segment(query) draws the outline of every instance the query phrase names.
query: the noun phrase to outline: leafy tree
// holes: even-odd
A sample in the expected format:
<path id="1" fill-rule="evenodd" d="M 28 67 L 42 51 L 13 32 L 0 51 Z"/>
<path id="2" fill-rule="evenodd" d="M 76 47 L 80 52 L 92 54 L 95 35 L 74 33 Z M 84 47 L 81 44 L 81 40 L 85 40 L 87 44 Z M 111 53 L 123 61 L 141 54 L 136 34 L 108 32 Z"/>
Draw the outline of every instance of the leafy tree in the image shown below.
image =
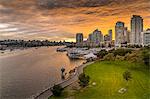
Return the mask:
<path id="1" fill-rule="evenodd" d="M 127 70 L 127 72 L 126 70 L 123 74 L 123 78 L 127 81 L 127 85 L 128 85 L 128 81 L 132 79 L 131 72 Z"/>
<path id="2" fill-rule="evenodd" d="M 61 68 L 61 73 L 62 71 L 61 78 L 64 79 L 65 79 L 65 74 L 64 76 L 65 68 Z"/>
<path id="3" fill-rule="evenodd" d="M 113 46 L 109 43 L 108 47 L 112 48 L 111 47 Z"/>
<path id="4" fill-rule="evenodd" d="M 109 53 L 105 50 L 102 50 L 98 52 L 97 57 L 102 58 Z"/>
<path id="5" fill-rule="evenodd" d="M 63 90 L 63 88 L 59 85 L 54 85 L 52 89 L 51 90 L 54 96 L 60 96 Z"/>
<path id="6" fill-rule="evenodd" d="M 62 75 L 65 71 L 65 68 L 61 68 Z"/>
<path id="7" fill-rule="evenodd" d="M 114 48 L 110 50 L 109 49 L 108 53 L 113 53 L 115 49 Z"/>
<path id="8" fill-rule="evenodd" d="M 110 53 L 104 56 L 104 60 L 110 61 L 115 60 L 115 57 L 113 53 Z"/>
<path id="9" fill-rule="evenodd" d="M 79 78 L 79 82 L 80 86 L 85 87 L 89 84 L 90 77 L 86 75 L 83 73 L 81 75 L 80 73 L 78 80 Z"/>
<path id="10" fill-rule="evenodd" d="M 146 48 L 148 49 L 144 49 L 142 52 L 142 58 L 145 64 L 150 67 L 150 50 L 149 52 L 150 49 Z"/>
<path id="11" fill-rule="evenodd" d="M 139 51 L 134 51 L 130 54 L 131 53 L 127 53 L 125 56 L 125 60 L 135 63 L 138 62 L 136 63 L 141 63 L 139 62 L 143 63 L 141 56 L 141 52 Z"/>
<path id="12" fill-rule="evenodd" d="M 113 51 L 114 56 L 120 55 L 118 56 L 124 56 L 128 53 L 131 53 L 133 51 L 129 49 L 117 49 Z"/>
<path id="13" fill-rule="evenodd" d="M 124 60 L 124 56 L 119 56 L 118 54 L 115 58 L 115 60 L 118 60 L 123 61 Z"/>

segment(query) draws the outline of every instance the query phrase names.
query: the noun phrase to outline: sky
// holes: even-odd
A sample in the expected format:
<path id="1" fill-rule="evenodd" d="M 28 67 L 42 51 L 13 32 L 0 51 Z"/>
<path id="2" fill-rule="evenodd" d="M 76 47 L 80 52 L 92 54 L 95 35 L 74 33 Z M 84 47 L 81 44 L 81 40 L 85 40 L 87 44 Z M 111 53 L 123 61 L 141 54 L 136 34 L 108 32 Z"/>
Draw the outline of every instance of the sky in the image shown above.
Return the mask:
<path id="1" fill-rule="evenodd" d="M 115 23 L 118 21 L 123 21 L 130 31 L 130 20 L 133 14 L 134 15 L 139 15 L 143 17 L 144 21 L 144 29 L 150 28 L 150 0 L 0 0 L 0 39 L 21 39 L 30 40 L 34 39 L 43 40 L 47 39 L 52 41 L 56 40 L 57 41 L 63 40 L 70 41 L 74 41 L 75 39 L 75 34 L 78 33 L 83 33 L 85 38 L 96 29 L 97 29 L 101 30 L 104 35 L 107 34 L 109 29 L 113 29 L 113 38 L 114 36 L 114 31 Z"/>

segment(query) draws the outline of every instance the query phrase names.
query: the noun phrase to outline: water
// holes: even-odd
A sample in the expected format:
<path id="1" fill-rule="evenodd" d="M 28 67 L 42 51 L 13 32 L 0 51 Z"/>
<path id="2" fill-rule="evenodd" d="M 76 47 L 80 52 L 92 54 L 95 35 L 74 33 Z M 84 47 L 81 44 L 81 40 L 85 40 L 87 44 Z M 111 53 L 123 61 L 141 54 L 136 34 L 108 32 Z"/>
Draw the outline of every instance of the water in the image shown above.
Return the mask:
<path id="1" fill-rule="evenodd" d="M 37 49 L 33 48 L 22 51 L 17 51 L 14 53 L 5 54 L 0 56 L 0 91 L 1 99 L 25 99 L 35 94 L 43 89 L 48 86 L 52 86 L 56 83 L 60 81 L 61 81 L 61 72 L 60 70 L 62 66 L 65 67 L 67 73 L 70 69 L 71 69 L 82 64 L 83 62 L 83 60 L 70 60 L 66 55 L 66 53 L 58 52 L 56 52 L 56 48 L 58 47 L 52 47 L 46 48 L 48 47 L 42 47 L 44 48 L 39 48 Z"/>

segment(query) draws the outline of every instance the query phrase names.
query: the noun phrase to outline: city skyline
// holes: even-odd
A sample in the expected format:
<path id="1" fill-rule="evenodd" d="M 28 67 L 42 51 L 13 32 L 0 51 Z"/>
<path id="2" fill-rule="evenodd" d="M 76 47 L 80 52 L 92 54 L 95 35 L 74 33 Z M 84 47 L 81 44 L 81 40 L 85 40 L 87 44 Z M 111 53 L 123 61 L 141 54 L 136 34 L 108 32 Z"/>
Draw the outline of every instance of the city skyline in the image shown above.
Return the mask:
<path id="1" fill-rule="evenodd" d="M 120 21 L 124 22 L 126 27 L 130 30 L 130 20 L 133 14 L 134 15 L 140 15 L 144 20 L 144 30 L 145 30 L 150 27 L 150 16 L 149 12 L 150 6 L 149 8 L 150 1 L 148 0 L 125 0 L 115 1 L 110 0 L 106 1 L 102 0 L 93 0 L 88 2 L 85 0 L 77 0 L 79 1 L 75 0 L 77 2 L 75 3 L 71 3 L 71 0 L 67 3 L 63 0 L 61 1 L 57 0 L 53 1 L 51 0 L 47 0 L 50 2 L 44 2 L 45 0 L 42 1 L 38 0 L 32 0 L 25 2 L 25 0 L 12 0 L 14 1 L 8 0 L 0 0 L 0 16 L 1 14 L 0 23 L 0 35 L 1 39 L 39 39 L 58 40 L 75 41 L 75 37 L 76 33 L 83 33 L 85 38 L 96 29 L 98 28 L 104 35 L 107 34 L 109 29 L 113 29 L 113 38 L 114 40 L 115 26 L 115 22 Z"/>

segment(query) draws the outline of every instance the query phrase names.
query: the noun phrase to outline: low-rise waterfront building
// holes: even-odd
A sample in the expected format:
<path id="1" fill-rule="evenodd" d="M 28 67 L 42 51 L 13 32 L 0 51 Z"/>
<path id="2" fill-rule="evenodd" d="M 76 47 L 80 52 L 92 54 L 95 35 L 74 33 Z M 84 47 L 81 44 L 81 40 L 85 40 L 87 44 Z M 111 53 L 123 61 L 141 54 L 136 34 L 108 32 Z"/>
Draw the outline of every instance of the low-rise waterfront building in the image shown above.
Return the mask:
<path id="1" fill-rule="evenodd" d="M 110 37 L 107 33 L 105 36 L 104 34 L 104 41 L 110 41 Z"/>

